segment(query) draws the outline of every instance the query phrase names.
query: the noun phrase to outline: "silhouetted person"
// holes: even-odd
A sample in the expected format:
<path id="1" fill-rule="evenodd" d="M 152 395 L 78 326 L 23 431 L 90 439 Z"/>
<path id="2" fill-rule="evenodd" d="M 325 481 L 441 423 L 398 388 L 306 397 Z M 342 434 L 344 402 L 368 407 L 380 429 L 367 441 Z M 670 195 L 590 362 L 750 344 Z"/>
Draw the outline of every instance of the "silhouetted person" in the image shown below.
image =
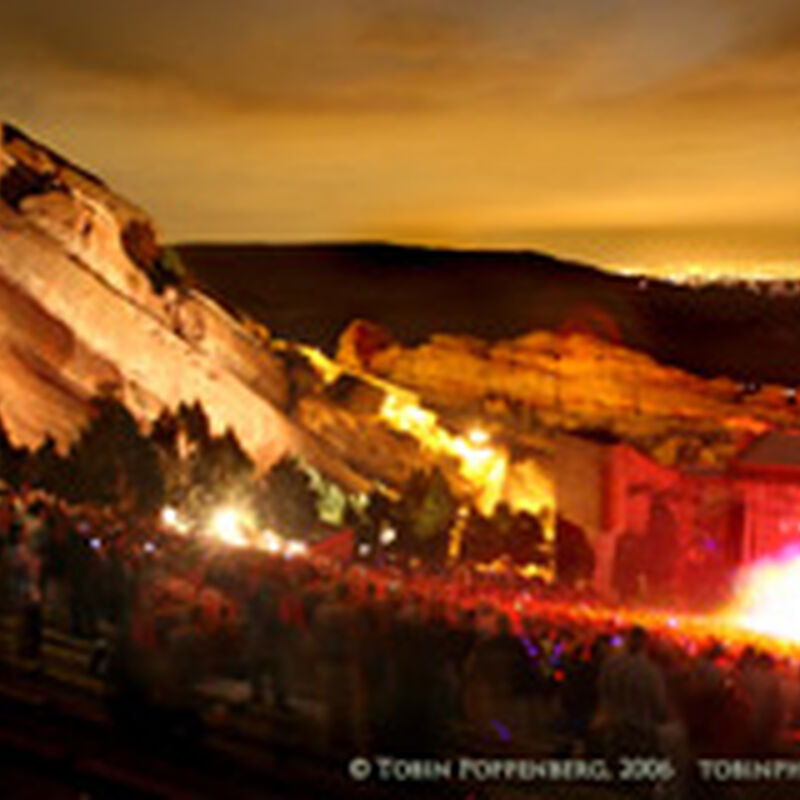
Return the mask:
<path id="1" fill-rule="evenodd" d="M 41 561 L 23 524 L 16 522 L 12 524 L 11 538 L 11 576 L 14 605 L 19 618 L 18 637 L 18 655 L 22 658 L 37 661 L 40 656 L 42 640 L 42 623 Z"/>
<path id="2" fill-rule="evenodd" d="M 590 745 L 590 726 L 597 712 L 600 674 L 608 654 L 610 645 L 608 635 L 596 636 L 587 654 L 583 648 L 579 648 L 574 651 L 566 670 L 566 678 L 562 695 L 563 710 L 566 717 L 568 731 L 574 742 L 588 749 Z"/>
<path id="3" fill-rule="evenodd" d="M 252 702 L 261 703 L 264 699 L 264 676 L 268 675 L 271 682 L 273 705 L 280 710 L 288 709 L 286 682 L 285 656 L 286 632 L 280 616 L 280 597 L 274 576 L 272 579 L 263 579 L 249 599 L 245 624 L 245 658 L 251 689 Z"/>
<path id="4" fill-rule="evenodd" d="M 349 591 L 346 584 L 342 583 L 336 586 L 331 596 L 322 601 L 316 612 L 314 627 L 318 649 L 317 655 L 320 672 L 322 692 L 326 711 L 326 738 L 328 747 L 334 751 L 352 748 L 355 738 L 355 711 L 357 687 L 357 679 L 355 641 L 355 616 L 348 602 Z"/>
<path id="5" fill-rule="evenodd" d="M 602 668 L 598 685 L 600 713 L 605 722 L 607 747 L 610 757 L 618 757 L 622 755 L 652 755 L 658 752 L 658 726 L 667 720 L 666 686 L 661 670 L 650 658 L 646 652 L 647 634 L 643 628 L 636 626 L 629 633 L 624 649 L 608 658 Z"/>
<path id="6" fill-rule="evenodd" d="M 639 592 L 640 576 L 642 572 L 643 558 L 643 541 L 641 536 L 632 530 L 627 530 L 618 537 L 615 544 L 612 579 L 614 587 L 621 602 L 626 603 L 638 598 Z"/>
<path id="7" fill-rule="evenodd" d="M 644 567 L 648 580 L 649 597 L 658 602 L 666 602 L 670 600 L 673 592 L 673 585 L 678 554 L 678 526 L 674 515 L 663 495 L 654 495 L 648 519 L 644 558 Z"/>
<path id="8" fill-rule="evenodd" d="M 563 586 L 572 587 L 590 581 L 594 573 L 595 565 L 595 555 L 584 530 L 578 525 L 563 517 L 559 516 L 557 520 L 556 531 L 556 573 L 558 582 Z"/>

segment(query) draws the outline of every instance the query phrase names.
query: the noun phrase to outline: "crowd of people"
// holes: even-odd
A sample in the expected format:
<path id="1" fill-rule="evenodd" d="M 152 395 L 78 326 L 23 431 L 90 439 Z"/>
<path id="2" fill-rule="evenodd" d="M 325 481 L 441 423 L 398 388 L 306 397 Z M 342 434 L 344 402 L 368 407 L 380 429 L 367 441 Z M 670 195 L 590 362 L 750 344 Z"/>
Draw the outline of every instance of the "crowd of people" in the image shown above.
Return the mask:
<path id="1" fill-rule="evenodd" d="M 292 557 L 227 546 L 201 535 L 176 535 L 154 520 L 127 522 L 107 509 L 71 506 L 42 492 L 1 487 L 0 492 L 0 589 L 4 612 L 16 620 L 18 659 L 35 671 L 42 663 L 42 624 L 97 643 L 90 667 L 107 681 L 111 714 L 124 729 L 138 731 L 156 719 L 190 736 L 202 736 L 200 686 L 211 678 L 230 677 L 247 683 L 251 707 L 272 706 L 276 715 L 292 716 L 310 704 L 321 710 L 318 743 L 329 753 L 367 752 L 433 754 L 464 751 L 465 744 L 495 752 L 666 756 L 688 766 L 696 755 L 766 755 L 786 750 L 800 710 L 800 663 L 789 650 L 776 656 L 745 641 L 731 642 L 685 630 L 675 619 L 642 627 L 622 609 L 607 609 L 586 597 L 526 580 L 514 573 L 484 574 L 467 567 L 432 572 L 419 565 L 390 566 L 344 563 L 309 555 Z"/>

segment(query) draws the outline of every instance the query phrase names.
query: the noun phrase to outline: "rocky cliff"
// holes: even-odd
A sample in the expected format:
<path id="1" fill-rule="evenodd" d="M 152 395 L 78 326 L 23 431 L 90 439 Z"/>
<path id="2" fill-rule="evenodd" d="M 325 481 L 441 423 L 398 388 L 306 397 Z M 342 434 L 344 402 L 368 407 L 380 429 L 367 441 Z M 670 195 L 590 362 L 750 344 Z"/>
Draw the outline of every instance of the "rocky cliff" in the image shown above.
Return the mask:
<path id="1" fill-rule="evenodd" d="M 746 437 L 769 427 L 797 427 L 799 414 L 784 390 L 771 386 L 747 396 L 740 385 L 725 379 L 708 380 L 660 364 L 649 356 L 580 332 L 539 332 L 491 341 L 464 336 L 437 335 L 418 346 L 402 346 L 381 328 L 355 322 L 342 337 L 337 363 L 310 347 L 272 339 L 264 327 L 225 307 L 181 275 L 148 215 L 91 175 L 9 125 L 0 130 L 0 413 L 15 440 L 33 445 L 49 433 L 64 447 L 84 424 L 90 396 L 100 391 L 115 391 L 141 420 L 152 419 L 163 407 L 200 400 L 217 431 L 231 427 L 262 469 L 287 452 L 299 455 L 350 489 L 366 489 L 376 483 L 399 488 L 415 470 L 439 466 L 459 494 L 473 497 L 486 511 L 502 500 L 532 511 L 552 507 L 565 431 L 576 442 L 628 441 L 664 463 L 721 466 Z"/>
<path id="2" fill-rule="evenodd" d="M 391 425 L 377 413 L 388 391 L 357 375 L 343 376 L 357 395 L 372 397 L 372 404 L 353 405 L 351 391 L 343 391 L 338 369 L 320 354 L 286 342 L 272 341 L 266 328 L 220 304 L 177 273 L 151 219 L 99 179 L 7 124 L 0 131 L 0 413 L 13 440 L 33 446 L 50 433 L 63 448 L 75 437 L 85 421 L 90 397 L 99 392 L 115 392 L 141 421 L 151 420 L 165 407 L 200 400 L 217 432 L 231 427 L 262 470 L 287 452 L 301 457 L 350 489 L 366 490 L 376 481 L 397 488 L 415 471 L 438 463 L 461 492 L 470 491 L 470 484 L 459 477 L 458 457 L 449 452 L 435 452 L 415 436 Z"/>
<path id="3" fill-rule="evenodd" d="M 514 339 L 489 342 L 465 336 L 437 335 L 418 347 L 405 347 L 393 341 L 388 333 L 369 323 L 355 322 L 342 335 L 337 359 L 342 365 L 373 375 L 417 394 L 421 402 L 455 425 L 469 426 L 477 420 L 517 446 L 565 431 L 603 442 L 623 441 L 634 445 L 663 463 L 697 466 L 723 466 L 736 449 L 752 435 L 772 427 L 788 428 L 800 425 L 800 417 L 793 393 L 777 386 L 766 386 L 748 395 L 739 384 L 727 379 L 704 379 L 658 363 L 648 356 L 581 333 L 561 334 L 539 331 Z"/>
<path id="4" fill-rule="evenodd" d="M 324 448 L 285 414 L 288 388 L 283 365 L 264 341 L 263 331 L 240 321 L 198 290 L 191 289 L 169 273 L 154 224 L 145 213 L 116 194 L 101 181 L 6 124 L 0 137 L 0 412 L 15 440 L 33 445 L 49 432 L 63 446 L 72 439 L 85 419 L 88 397 L 99 391 L 115 391 L 141 419 L 152 418 L 162 407 L 199 400 L 208 412 L 215 430 L 231 427 L 262 468 L 288 451 L 304 454 L 355 484 L 360 479 L 327 455 Z"/>

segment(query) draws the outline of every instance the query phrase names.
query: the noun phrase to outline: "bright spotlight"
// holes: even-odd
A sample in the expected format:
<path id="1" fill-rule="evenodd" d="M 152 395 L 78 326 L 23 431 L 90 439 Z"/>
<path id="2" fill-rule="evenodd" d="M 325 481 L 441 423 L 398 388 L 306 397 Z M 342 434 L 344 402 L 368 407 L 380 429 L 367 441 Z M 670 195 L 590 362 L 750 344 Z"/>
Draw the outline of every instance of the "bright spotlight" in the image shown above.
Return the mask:
<path id="1" fill-rule="evenodd" d="M 397 532 L 394 528 L 390 527 L 386 527 L 381 531 L 379 539 L 381 544 L 387 547 L 397 540 Z"/>
<path id="2" fill-rule="evenodd" d="M 753 564 L 744 570 L 739 580 L 735 599 L 727 614 L 738 627 L 795 642 L 800 641 L 797 610 L 800 599 L 800 557 L 794 549 L 787 550 Z"/>
<path id="3" fill-rule="evenodd" d="M 480 428 L 474 428 L 467 433 L 467 438 L 471 445 L 478 447 L 484 447 L 489 443 L 490 439 L 488 432 Z"/>
<path id="4" fill-rule="evenodd" d="M 262 531 L 262 546 L 268 552 L 274 554 L 280 553 L 283 547 L 281 538 L 277 536 L 274 532 L 268 530 Z"/>
<path id="5" fill-rule="evenodd" d="M 308 550 L 307 545 L 303 542 L 294 540 L 290 540 L 285 543 L 285 554 L 289 557 L 297 556 L 306 554 Z"/>
<path id="6" fill-rule="evenodd" d="M 237 510 L 229 508 L 217 510 L 213 516 L 211 524 L 213 531 L 220 540 L 228 544 L 239 546 L 246 545 L 247 542 L 242 529 L 242 522 L 240 514 Z"/>
<path id="7" fill-rule="evenodd" d="M 179 511 L 175 508 L 171 506 L 165 506 L 162 510 L 160 516 L 161 522 L 164 526 L 168 527 L 177 532 L 184 534 L 188 532 L 190 528 L 189 524 L 185 520 L 181 518 Z"/>

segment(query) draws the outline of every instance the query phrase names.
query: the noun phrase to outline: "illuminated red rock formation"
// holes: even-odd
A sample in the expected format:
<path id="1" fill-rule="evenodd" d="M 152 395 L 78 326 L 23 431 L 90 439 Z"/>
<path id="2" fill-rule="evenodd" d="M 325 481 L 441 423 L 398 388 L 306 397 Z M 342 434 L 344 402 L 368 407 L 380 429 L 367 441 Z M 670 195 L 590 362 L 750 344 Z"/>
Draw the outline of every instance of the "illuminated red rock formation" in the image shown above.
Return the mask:
<path id="1" fill-rule="evenodd" d="M 164 406 L 199 400 L 206 409 L 216 430 L 232 427 L 257 461 L 266 466 L 287 451 L 314 450 L 314 444 L 283 412 L 288 390 L 282 366 L 256 333 L 203 294 L 170 278 L 154 225 L 145 214 L 109 189 L 105 184 L 7 125 L 3 127 L 0 148 L 0 408 L 15 439 L 31 444 L 50 431 L 62 445 L 71 439 L 84 419 L 87 399 L 100 389 L 114 388 L 139 418 L 150 418 Z"/>
<path id="2" fill-rule="evenodd" d="M 363 370 L 415 392 L 426 406 L 436 409 L 449 419 L 476 417 L 495 421 L 508 434 L 523 442 L 528 437 L 561 430 L 632 442 L 665 463 L 685 462 L 707 464 L 723 462 L 746 436 L 773 426 L 794 426 L 800 421 L 797 407 L 789 403 L 780 387 L 767 387 L 754 396 L 744 397 L 740 387 L 728 379 L 707 380 L 661 364 L 635 351 L 580 333 L 535 332 L 516 339 L 490 343 L 463 336 L 437 335 L 415 348 L 392 344 L 370 355 L 369 361 L 359 359 L 354 340 L 361 328 L 353 326 L 343 333 L 338 358 L 350 367 Z"/>

